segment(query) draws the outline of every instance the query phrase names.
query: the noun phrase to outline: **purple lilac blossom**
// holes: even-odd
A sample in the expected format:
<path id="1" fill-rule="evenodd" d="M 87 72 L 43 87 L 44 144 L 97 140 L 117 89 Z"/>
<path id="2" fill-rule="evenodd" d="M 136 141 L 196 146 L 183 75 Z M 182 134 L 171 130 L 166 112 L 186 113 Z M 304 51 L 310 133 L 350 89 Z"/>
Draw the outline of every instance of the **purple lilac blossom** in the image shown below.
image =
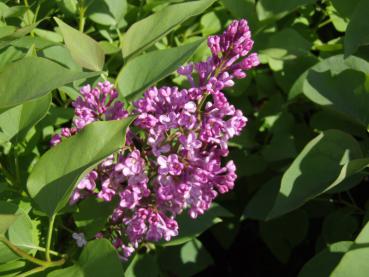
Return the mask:
<path id="1" fill-rule="evenodd" d="M 212 202 L 218 195 L 232 190 L 237 177 L 235 164 L 231 161 L 222 166 L 222 161 L 229 153 L 227 144 L 230 139 L 240 134 L 248 121 L 242 112 L 229 103 L 222 90 L 234 86 L 234 79 L 245 78 L 247 70 L 259 65 L 257 53 L 250 53 L 254 42 L 246 20 L 234 20 L 223 34 L 209 37 L 208 43 L 212 56 L 205 61 L 180 67 L 178 73 L 187 77 L 191 87 L 187 89 L 174 87 L 149 88 L 141 99 L 135 101 L 132 113 L 138 116 L 133 124 L 135 128 L 141 129 L 145 135 L 139 136 L 129 129 L 125 147 L 104 160 L 77 185 L 70 200 L 71 205 L 86 197 L 94 196 L 108 202 L 118 198 L 118 205 L 114 210 L 105 231 L 96 234 L 96 238 L 109 237 L 119 252 L 123 260 L 127 259 L 143 241 L 169 240 L 178 235 L 179 230 L 176 216 L 186 210 L 191 218 L 196 218 L 210 208 Z M 62 139 L 73 135 L 90 123 L 100 120 L 113 120 L 125 118 L 129 114 L 124 108 L 123 103 L 117 100 L 118 93 L 110 82 L 103 82 L 92 88 L 88 85 L 81 88 L 81 95 L 73 104 L 75 111 L 74 128 L 64 128 L 60 134 L 54 136 L 51 141 L 52 146 L 60 143 Z"/>

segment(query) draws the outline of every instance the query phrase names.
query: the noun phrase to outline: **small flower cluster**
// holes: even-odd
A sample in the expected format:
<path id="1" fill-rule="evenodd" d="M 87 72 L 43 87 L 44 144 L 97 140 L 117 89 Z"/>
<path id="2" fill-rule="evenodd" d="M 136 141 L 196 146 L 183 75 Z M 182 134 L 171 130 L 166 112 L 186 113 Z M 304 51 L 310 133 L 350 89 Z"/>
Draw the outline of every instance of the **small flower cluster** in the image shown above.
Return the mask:
<path id="1" fill-rule="evenodd" d="M 248 55 L 253 45 L 249 28 L 246 20 L 234 21 L 221 36 L 210 36 L 207 43 L 213 55 L 207 61 L 179 67 L 178 73 L 186 76 L 191 85 L 187 90 L 174 87 L 150 88 L 145 92 L 144 97 L 133 103 L 134 108 L 132 112 L 137 117 L 127 134 L 126 146 L 106 159 L 87 175 L 77 186 L 70 200 L 71 205 L 88 196 L 94 196 L 106 201 L 118 200 L 118 204 L 111 216 L 109 225 L 105 231 L 97 234 L 97 237 L 109 237 L 124 259 L 128 258 L 142 241 L 150 241 L 169 240 L 178 234 L 178 225 L 175 217 L 187 208 L 190 218 L 196 218 L 207 210 L 216 196 L 227 192 L 233 188 L 236 178 L 236 168 L 232 160 L 222 166 L 222 159 L 228 155 L 227 142 L 241 132 L 247 122 L 241 111 L 229 103 L 221 90 L 234 85 L 234 80 L 246 77 L 246 71 L 258 65 L 259 61 L 255 53 Z M 55 146 L 62 138 L 72 136 L 89 123 L 99 120 L 110 120 L 126 118 L 128 114 L 122 102 L 116 100 L 118 93 L 109 82 L 104 82 L 93 88 L 86 86 L 81 89 L 81 96 L 73 104 L 75 112 L 74 128 L 63 128 L 60 135 L 54 136 L 51 142 Z"/>

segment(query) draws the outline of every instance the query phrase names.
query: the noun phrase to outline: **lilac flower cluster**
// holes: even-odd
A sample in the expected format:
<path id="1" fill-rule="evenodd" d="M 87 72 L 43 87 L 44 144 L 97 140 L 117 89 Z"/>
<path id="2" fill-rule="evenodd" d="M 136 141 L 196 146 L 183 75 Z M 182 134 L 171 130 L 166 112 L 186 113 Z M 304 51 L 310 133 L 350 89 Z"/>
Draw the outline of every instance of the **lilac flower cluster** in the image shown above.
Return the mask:
<path id="1" fill-rule="evenodd" d="M 133 103 L 134 108 L 132 112 L 137 117 L 127 134 L 126 146 L 106 159 L 87 175 L 76 187 L 70 201 L 71 205 L 88 196 L 95 196 L 104 201 L 118 200 L 118 204 L 109 219 L 110 223 L 105 231 L 97 234 L 97 237 L 109 237 L 124 259 L 128 258 L 143 241 L 169 240 L 178 234 L 178 225 L 175 217 L 187 209 L 190 217 L 195 218 L 206 211 L 218 194 L 226 193 L 233 188 L 236 178 L 236 168 L 232 160 L 222 166 L 222 159 L 228 155 L 227 142 L 240 133 L 247 123 L 246 117 L 229 102 L 221 90 L 233 86 L 235 80 L 246 77 L 246 71 L 258 65 L 259 61 L 255 53 L 248 55 L 253 45 L 249 28 L 245 19 L 232 22 L 222 35 L 208 37 L 208 44 L 213 55 L 206 61 L 180 67 L 178 73 L 186 76 L 191 85 L 190 89 L 181 89 L 174 87 L 150 88 L 145 92 L 144 97 Z M 104 82 L 93 88 L 86 86 L 81 89 L 81 96 L 73 104 L 75 112 L 74 128 L 63 128 L 60 135 L 54 136 L 51 142 L 55 146 L 62 138 L 71 136 L 90 123 L 99 120 L 110 120 L 126 118 L 128 114 L 122 102 L 116 100 L 118 93 L 109 82 Z"/>

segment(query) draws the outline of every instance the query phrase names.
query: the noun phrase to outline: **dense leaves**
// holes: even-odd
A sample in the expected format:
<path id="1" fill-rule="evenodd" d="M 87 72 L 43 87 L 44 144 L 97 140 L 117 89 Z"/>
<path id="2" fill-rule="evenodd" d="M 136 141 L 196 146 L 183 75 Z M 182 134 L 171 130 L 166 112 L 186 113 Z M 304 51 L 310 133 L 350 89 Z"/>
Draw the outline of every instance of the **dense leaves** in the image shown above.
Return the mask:
<path id="1" fill-rule="evenodd" d="M 369 233 L 369 191 L 368 187 L 369 147 L 369 0 L 363 0 L 148 0 L 102 0 L 14 1 L 0 1 L 0 276 L 13 276 L 20 274 L 40 276 L 224 276 L 369 276 Z M 209 210 L 196 219 L 189 218 L 187 209 L 178 218 L 179 234 L 168 241 L 144 242 L 126 262 L 114 248 L 119 242 L 96 238 L 102 232 L 107 232 L 113 210 L 120 204 L 117 196 L 109 203 L 89 197 L 72 206 L 68 204 L 73 189 L 90 170 L 112 153 L 125 145 L 127 130 L 136 130 L 137 126 L 131 125 L 133 118 L 93 123 L 58 145 L 50 147 L 50 138 L 76 120 L 71 104 L 80 94 L 81 87 L 86 84 L 96 85 L 107 80 L 116 85 L 127 110 L 132 111 L 132 101 L 139 99 L 149 87 L 166 85 L 189 89 L 189 82 L 175 71 L 184 63 L 202 61 L 211 55 L 206 45 L 206 38 L 225 29 L 234 18 L 247 18 L 261 64 L 233 87 L 223 89 L 227 98 L 248 117 L 248 123 L 242 134 L 229 143 L 230 156 L 237 167 L 238 180 L 233 191 L 218 197 Z M 140 147 L 142 133 L 130 138 L 134 147 Z M 110 100 L 98 99 L 105 104 Z"/>

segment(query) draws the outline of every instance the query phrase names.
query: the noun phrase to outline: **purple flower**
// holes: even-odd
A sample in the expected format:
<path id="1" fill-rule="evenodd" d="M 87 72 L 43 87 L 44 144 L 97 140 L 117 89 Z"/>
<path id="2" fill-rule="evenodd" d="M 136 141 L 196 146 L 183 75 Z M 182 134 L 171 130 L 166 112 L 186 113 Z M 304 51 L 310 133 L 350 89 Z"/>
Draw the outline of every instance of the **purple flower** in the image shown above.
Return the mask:
<path id="1" fill-rule="evenodd" d="M 75 115 L 72 128 L 63 128 L 60 134 L 54 136 L 50 143 L 54 145 L 60 143 L 62 139 L 74 135 L 93 121 L 118 120 L 131 114 L 137 117 L 127 133 L 125 146 L 106 158 L 78 184 L 70 199 L 71 205 L 87 197 L 96 197 L 108 202 L 117 200 L 117 204 L 110 217 L 107 226 L 97 237 L 106 237 L 112 241 L 123 261 L 127 260 L 143 241 L 169 240 L 178 235 L 179 229 L 175 217 L 186 210 L 191 218 L 195 218 L 207 211 L 216 197 L 233 189 L 237 177 L 235 164 L 231 160 L 224 165 L 224 161 L 229 152 L 228 143 L 230 139 L 240 134 L 247 124 L 247 118 L 229 102 L 223 90 L 234 85 L 234 80 L 247 77 L 247 71 L 260 64 L 257 54 L 250 52 L 254 43 L 246 20 L 236 20 L 231 23 L 223 34 L 208 37 L 208 45 L 212 54 L 206 61 L 185 65 L 178 69 L 178 73 L 187 77 L 191 88 L 167 87 L 152 87 L 145 92 L 143 97 L 133 103 L 133 111 L 129 113 L 125 110 L 123 102 L 117 100 L 118 92 L 109 82 L 98 83 L 97 87 L 85 86 L 81 89 L 81 96 L 74 101 Z"/>
<path id="2" fill-rule="evenodd" d="M 121 171 L 124 176 L 133 176 L 142 172 L 144 167 L 144 160 L 141 158 L 139 150 L 135 150 L 129 154 L 126 158 L 123 158 L 123 160 L 115 166 L 115 171 Z"/>
<path id="3" fill-rule="evenodd" d="M 167 157 L 163 156 L 159 156 L 157 160 L 159 167 L 159 171 L 158 169 L 159 174 L 165 175 L 168 174 L 175 176 L 177 176 L 181 174 L 184 167 L 184 166 L 179 160 L 177 155 L 176 154 L 172 154 Z"/>

